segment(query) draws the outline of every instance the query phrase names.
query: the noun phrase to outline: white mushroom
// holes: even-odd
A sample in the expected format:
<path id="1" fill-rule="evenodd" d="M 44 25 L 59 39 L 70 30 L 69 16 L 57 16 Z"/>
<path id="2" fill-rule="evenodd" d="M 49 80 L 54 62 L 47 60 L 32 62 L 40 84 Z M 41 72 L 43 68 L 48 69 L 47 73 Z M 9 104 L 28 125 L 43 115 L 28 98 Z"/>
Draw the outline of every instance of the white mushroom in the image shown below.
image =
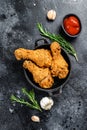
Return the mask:
<path id="1" fill-rule="evenodd" d="M 41 108 L 45 110 L 50 110 L 52 107 L 54 103 L 53 99 L 49 97 L 45 97 L 41 99 L 40 104 Z"/>
<path id="2" fill-rule="evenodd" d="M 32 122 L 33 121 L 36 122 L 40 122 L 40 118 L 38 116 L 34 115 L 31 117 Z"/>
<path id="3" fill-rule="evenodd" d="M 56 16 L 56 11 L 54 10 L 49 10 L 47 13 L 47 18 L 50 20 L 55 20 Z"/>

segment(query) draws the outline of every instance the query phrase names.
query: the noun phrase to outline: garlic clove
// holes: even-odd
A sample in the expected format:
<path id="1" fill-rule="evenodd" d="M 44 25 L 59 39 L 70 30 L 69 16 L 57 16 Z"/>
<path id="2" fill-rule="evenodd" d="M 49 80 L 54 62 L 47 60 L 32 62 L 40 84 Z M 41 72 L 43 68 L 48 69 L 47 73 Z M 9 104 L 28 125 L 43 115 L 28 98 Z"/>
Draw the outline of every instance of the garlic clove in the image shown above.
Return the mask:
<path id="1" fill-rule="evenodd" d="M 41 99 L 40 104 L 41 108 L 45 110 L 50 110 L 52 107 L 54 103 L 53 99 L 49 97 L 45 97 Z"/>
<path id="2" fill-rule="evenodd" d="M 40 118 L 38 116 L 34 115 L 31 117 L 31 120 L 34 122 L 40 122 Z"/>
<path id="3" fill-rule="evenodd" d="M 55 20 L 56 16 L 56 11 L 52 9 L 48 11 L 47 14 L 47 18 L 50 20 Z"/>

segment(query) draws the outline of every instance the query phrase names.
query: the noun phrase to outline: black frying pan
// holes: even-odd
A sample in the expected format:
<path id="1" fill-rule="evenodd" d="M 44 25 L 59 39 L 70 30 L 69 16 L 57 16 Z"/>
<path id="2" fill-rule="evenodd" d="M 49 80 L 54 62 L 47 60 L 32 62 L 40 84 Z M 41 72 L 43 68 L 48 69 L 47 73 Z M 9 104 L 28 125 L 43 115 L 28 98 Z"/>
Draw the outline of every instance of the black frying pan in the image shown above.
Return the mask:
<path id="1" fill-rule="evenodd" d="M 62 93 L 62 89 L 64 85 L 65 85 L 68 80 L 70 76 L 71 68 L 71 63 L 68 55 L 64 49 L 62 47 L 61 52 L 61 53 L 64 58 L 68 64 L 69 66 L 69 73 L 65 79 L 58 79 L 58 77 L 56 77 L 54 78 L 54 82 L 53 86 L 49 89 L 45 89 L 40 87 L 37 83 L 34 82 L 32 74 L 26 69 L 24 69 L 24 73 L 27 80 L 35 89 L 46 92 L 51 96 L 54 96 L 59 94 Z M 46 39 L 38 39 L 37 41 L 36 39 L 35 45 L 35 49 L 40 49 L 42 48 L 46 49 L 50 49 L 50 45 Z M 41 44 L 43 45 L 38 45 Z"/>

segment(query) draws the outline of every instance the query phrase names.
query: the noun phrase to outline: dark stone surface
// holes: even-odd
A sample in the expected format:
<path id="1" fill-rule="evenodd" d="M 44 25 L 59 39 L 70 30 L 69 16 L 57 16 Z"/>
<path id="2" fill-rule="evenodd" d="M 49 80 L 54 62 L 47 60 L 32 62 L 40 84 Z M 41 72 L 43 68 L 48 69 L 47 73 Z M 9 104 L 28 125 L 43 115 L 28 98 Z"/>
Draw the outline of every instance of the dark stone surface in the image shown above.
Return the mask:
<path id="1" fill-rule="evenodd" d="M 87 130 L 87 1 L 85 0 L 54 0 L 27 0 L 0 0 L 0 130 Z M 75 48 L 78 54 L 79 62 L 77 63 L 74 57 L 70 56 L 72 64 L 72 72 L 70 78 L 68 82 L 64 88 L 62 94 L 54 99 L 55 103 L 51 111 L 39 113 L 39 112 L 31 110 L 30 109 L 16 104 L 12 105 L 10 99 L 10 95 L 13 93 L 19 94 L 22 87 L 30 88 L 30 86 L 27 82 L 25 78 L 23 73 L 22 64 L 16 60 L 13 53 L 16 48 L 22 47 L 27 48 L 34 49 L 34 44 L 35 40 L 41 37 L 38 31 L 36 26 L 37 22 L 42 23 L 50 32 L 54 33 L 58 33 L 61 22 L 63 17 L 69 13 L 73 13 L 77 14 L 80 18 L 82 23 L 82 31 L 79 37 L 70 42 Z M 55 9 L 57 13 L 57 17 L 55 21 L 51 22 L 47 21 L 46 14 L 49 9 Z M 36 123 L 30 121 L 30 116 L 35 113 L 41 117 L 41 123 Z M 40 92 L 36 92 L 38 98 L 45 95 Z"/>

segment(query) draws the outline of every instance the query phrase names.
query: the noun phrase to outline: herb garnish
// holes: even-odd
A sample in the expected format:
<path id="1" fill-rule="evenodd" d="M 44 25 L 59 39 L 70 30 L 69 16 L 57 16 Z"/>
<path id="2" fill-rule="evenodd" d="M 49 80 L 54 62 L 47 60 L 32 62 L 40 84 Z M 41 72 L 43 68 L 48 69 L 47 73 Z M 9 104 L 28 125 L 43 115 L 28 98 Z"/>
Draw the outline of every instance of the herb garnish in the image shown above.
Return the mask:
<path id="1" fill-rule="evenodd" d="M 26 102 L 25 99 L 19 98 L 15 96 L 12 94 L 11 96 L 11 100 L 14 102 L 16 102 L 27 106 L 33 109 L 38 109 L 36 110 L 42 111 L 36 99 L 35 98 L 35 94 L 34 90 L 32 90 L 28 92 L 26 89 L 27 88 L 22 88 L 22 93 L 27 96 L 30 102 L 30 104 L 27 100 Z"/>
<path id="2" fill-rule="evenodd" d="M 50 39 L 53 41 L 55 41 L 59 43 L 67 52 L 75 57 L 78 62 L 78 60 L 77 55 L 75 50 L 71 44 L 63 38 L 60 34 L 56 35 L 49 32 L 45 29 L 43 28 L 42 24 L 38 23 L 37 26 L 39 30 L 41 35 Z"/>

